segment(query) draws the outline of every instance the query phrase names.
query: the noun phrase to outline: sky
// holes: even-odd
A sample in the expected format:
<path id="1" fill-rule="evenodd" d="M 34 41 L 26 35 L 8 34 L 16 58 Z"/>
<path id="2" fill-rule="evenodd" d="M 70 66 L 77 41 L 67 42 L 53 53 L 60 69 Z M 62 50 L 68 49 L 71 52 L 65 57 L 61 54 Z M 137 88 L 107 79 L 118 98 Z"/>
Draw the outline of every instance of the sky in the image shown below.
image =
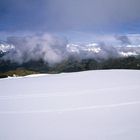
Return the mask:
<path id="1" fill-rule="evenodd" d="M 73 40 L 79 38 L 83 39 L 84 38 L 90 38 L 92 34 L 124 34 L 131 33 L 135 34 L 140 32 L 140 7 L 139 9 L 140 4 L 140 0 L 0 0 L 0 37 L 9 34 L 16 34 L 14 33 L 25 34 L 40 33 L 44 32 L 51 33 L 56 33 L 61 35 L 66 36 Z"/>

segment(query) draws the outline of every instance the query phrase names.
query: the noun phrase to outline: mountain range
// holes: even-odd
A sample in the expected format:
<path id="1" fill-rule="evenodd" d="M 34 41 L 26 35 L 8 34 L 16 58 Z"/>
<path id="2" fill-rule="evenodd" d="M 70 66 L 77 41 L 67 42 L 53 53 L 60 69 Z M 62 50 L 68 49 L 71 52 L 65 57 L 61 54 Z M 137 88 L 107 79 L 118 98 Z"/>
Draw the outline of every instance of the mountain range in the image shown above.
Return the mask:
<path id="1" fill-rule="evenodd" d="M 46 60 L 45 62 L 41 57 L 37 58 L 36 54 L 38 54 L 40 50 L 34 49 L 33 49 L 28 52 L 28 50 L 24 50 L 22 53 L 22 48 L 18 49 L 17 47 L 12 44 L 6 43 L 8 42 L 1 41 L 0 44 L 0 77 L 4 77 L 16 75 L 26 75 L 34 73 L 52 73 L 71 72 L 101 69 L 140 69 L 140 46 L 138 45 L 129 45 L 131 44 L 124 46 L 110 46 L 103 43 L 88 43 L 82 44 L 78 43 L 72 44 L 67 44 L 63 50 L 63 51 L 62 51 L 60 47 L 61 53 L 57 51 L 56 47 L 51 49 L 58 54 L 61 55 L 63 53 L 64 58 L 60 61 L 55 63 L 50 63 Z M 11 58 L 18 54 L 19 57 L 21 54 L 24 56 L 25 60 L 19 61 L 18 57 L 13 61 Z M 55 55 L 51 55 L 45 52 L 47 54 L 51 56 L 49 57 L 53 57 Z M 30 57 L 30 52 L 32 56 L 34 53 L 34 57 Z M 31 58 L 26 60 L 26 57 Z M 23 63 L 18 63 L 21 62 Z"/>

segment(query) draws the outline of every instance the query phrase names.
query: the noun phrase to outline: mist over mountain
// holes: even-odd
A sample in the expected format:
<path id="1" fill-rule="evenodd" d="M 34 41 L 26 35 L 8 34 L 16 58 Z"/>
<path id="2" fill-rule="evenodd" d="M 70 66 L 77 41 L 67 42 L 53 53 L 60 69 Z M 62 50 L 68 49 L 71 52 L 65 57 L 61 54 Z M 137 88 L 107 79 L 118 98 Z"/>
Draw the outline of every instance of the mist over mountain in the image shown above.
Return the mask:
<path id="1" fill-rule="evenodd" d="M 48 34 L 45 34 L 41 36 L 35 36 L 17 37 L 11 37 L 7 38 L 6 44 L 8 44 L 8 49 L 6 50 L 3 49 L 3 50 L 8 52 L 3 57 L 4 60 L 9 60 L 12 62 L 16 62 L 20 64 L 24 63 L 22 62 L 27 62 L 33 60 L 38 60 L 42 59 L 44 62 L 53 63 L 60 62 L 65 56 L 63 55 L 67 55 L 65 53 L 65 48 L 66 40 L 63 40 L 56 37 L 52 36 Z M 5 44 L 1 44 L 2 47 Z"/>
<path id="2" fill-rule="evenodd" d="M 44 34 L 40 35 L 29 36 L 19 37 L 8 37 L 6 41 L 0 41 L 0 75 L 12 75 L 16 73 L 18 75 L 26 75 L 32 73 L 50 73 L 71 72 L 88 70 L 103 69 L 140 69 L 140 47 L 139 43 L 135 44 L 131 38 L 127 36 L 114 36 L 112 37 L 114 41 L 112 44 L 104 41 L 105 40 L 100 40 L 87 43 L 75 43 L 69 42 L 66 38 L 62 38 L 49 34 Z M 113 43 L 116 41 L 118 43 Z"/>
<path id="3" fill-rule="evenodd" d="M 105 42 L 101 40 L 97 42 L 81 43 L 69 43 L 69 41 L 65 38 L 60 38 L 60 37 L 49 34 L 44 34 L 40 35 L 29 36 L 19 37 L 8 37 L 6 41 L 2 41 L 0 44 L 1 59 L 5 60 L 9 60 L 9 61 L 21 64 L 24 63 L 31 61 L 35 61 L 42 60 L 47 63 L 52 64 L 59 63 L 63 61 L 68 59 L 68 58 L 73 56 L 78 58 L 81 59 L 88 59 L 93 58 L 97 60 L 100 59 L 117 58 L 121 57 L 136 56 L 140 55 L 140 45 L 134 45 L 131 41 L 127 36 L 114 36 L 114 40 L 118 41 L 118 44 L 108 44 Z"/>

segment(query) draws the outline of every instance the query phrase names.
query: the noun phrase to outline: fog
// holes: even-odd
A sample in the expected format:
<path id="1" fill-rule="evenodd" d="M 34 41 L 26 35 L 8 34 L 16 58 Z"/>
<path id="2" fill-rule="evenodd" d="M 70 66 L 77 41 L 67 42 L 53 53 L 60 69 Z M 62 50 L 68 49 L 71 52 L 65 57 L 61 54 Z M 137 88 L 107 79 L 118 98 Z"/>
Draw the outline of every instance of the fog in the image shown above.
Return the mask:
<path id="1" fill-rule="evenodd" d="M 38 35 L 34 35 L 18 37 L 8 37 L 6 41 L 7 42 L 1 42 L 0 46 L 0 50 L 4 52 L 5 50 L 5 55 L 0 59 L 9 60 L 12 62 L 15 62 L 20 64 L 25 63 L 29 61 L 35 61 L 42 60 L 46 63 L 52 64 L 59 63 L 64 60 L 68 60 L 67 59 L 72 56 L 75 56 L 82 59 L 91 58 L 97 59 L 97 60 L 101 58 L 105 59 L 112 58 L 116 58 L 121 57 L 121 54 L 127 53 L 139 55 L 140 53 L 140 49 L 139 44 L 135 45 L 134 46 L 133 40 L 136 40 L 137 36 L 136 37 L 132 36 L 132 37 L 125 35 L 117 35 L 111 36 L 107 38 L 100 37 L 97 39 L 93 40 L 94 43 L 72 43 L 66 38 L 62 37 L 64 38 L 54 35 L 45 33 L 45 34 Z M 107 41 L 110 40 L 110 42 Z"/>

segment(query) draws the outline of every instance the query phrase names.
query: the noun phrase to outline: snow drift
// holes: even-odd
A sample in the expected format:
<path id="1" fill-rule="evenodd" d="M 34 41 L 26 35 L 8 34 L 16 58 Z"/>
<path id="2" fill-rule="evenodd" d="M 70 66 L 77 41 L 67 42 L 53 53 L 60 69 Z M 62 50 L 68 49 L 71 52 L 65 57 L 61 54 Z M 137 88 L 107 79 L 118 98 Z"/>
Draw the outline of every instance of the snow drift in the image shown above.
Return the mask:
<path id="1" fill-rule="evenodd" d="M 45 75 L 35 75 L 23 77 L 3 79 L 0 79 L 0 85 L 1 89 L 0 96 L 0 138 L 6 140 L 14 139 L 15 140 L 53 140 L 101 140 L 139 140 L 140 138 L 140 109 L 139 111 L 140 105 L 140 71 L 128 70 L 111 70 L 107 71 L 91 71 L 67 74 Z"/>

